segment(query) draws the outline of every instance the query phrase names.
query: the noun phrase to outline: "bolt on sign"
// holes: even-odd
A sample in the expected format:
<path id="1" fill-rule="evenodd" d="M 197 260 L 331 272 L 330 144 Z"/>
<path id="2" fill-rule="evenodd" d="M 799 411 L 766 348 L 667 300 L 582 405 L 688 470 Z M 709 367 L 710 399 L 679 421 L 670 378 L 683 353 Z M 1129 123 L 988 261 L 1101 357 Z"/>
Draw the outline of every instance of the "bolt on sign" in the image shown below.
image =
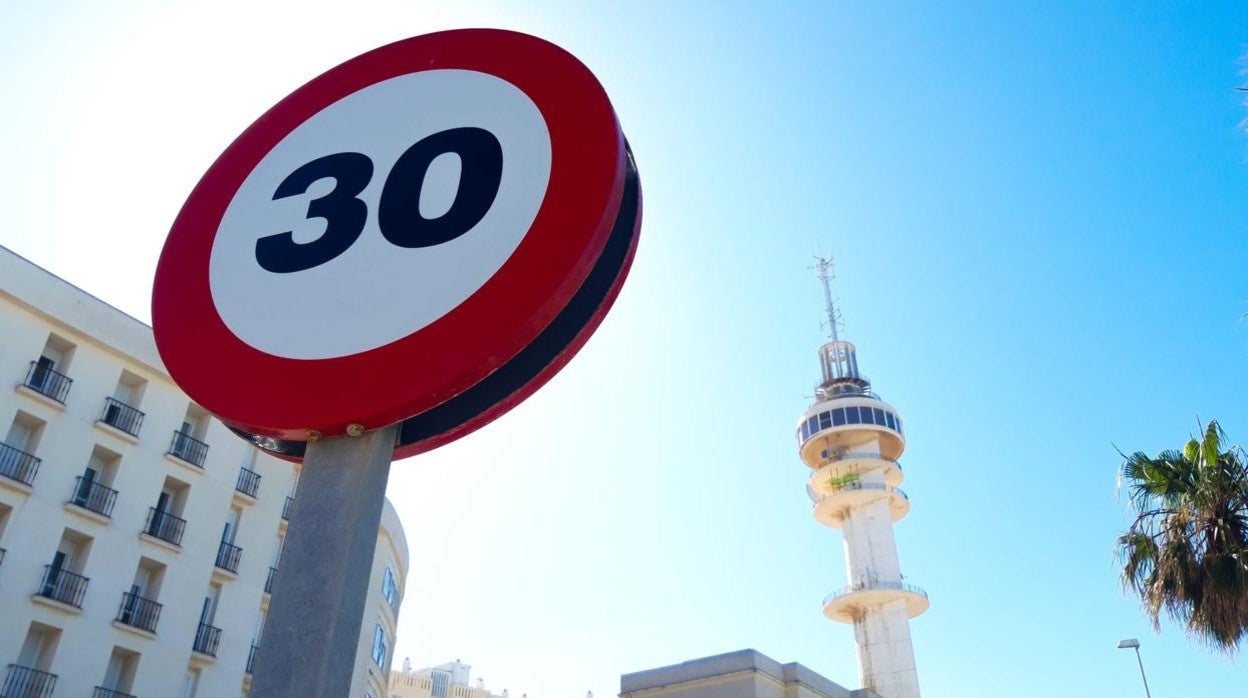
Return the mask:
<path id="1" fill-rule="evenodd" d="M 263 114 L 224 151 L 193 190 L 171 228 L 156 271 L 152 313 L 157 347 L 173 379 L 197 402 L 254 444 L 288 459 L 301 459 L 307 442 L 401 423 L 395 458 L 420 453 L 472 432 L 516 405 L 552 377 L 588 339 L 614 301 L 633 259 L 641 223 L 641 193 L 637 169 L 608 97 L 592 73 L 571 54 L 539 38 L 502 30 L 455 30 L 406 39 L 360 55 L 315 78 Z"/>

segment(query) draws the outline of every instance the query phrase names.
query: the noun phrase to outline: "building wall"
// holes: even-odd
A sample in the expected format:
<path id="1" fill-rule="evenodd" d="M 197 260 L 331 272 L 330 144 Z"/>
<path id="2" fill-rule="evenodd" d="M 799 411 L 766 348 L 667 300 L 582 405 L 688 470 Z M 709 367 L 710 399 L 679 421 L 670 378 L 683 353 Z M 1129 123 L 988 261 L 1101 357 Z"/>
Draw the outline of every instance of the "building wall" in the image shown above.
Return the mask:
<path id="1" fill-rule="evenodd" d="M 245 671 L 252 644 L 258 640 L 268 599 L 264 587 L 284 535 L 283 506 L 297 485 L 297 467 L 254 450 L 214 419 L 204 419 L 201 440 L 208 445 L 202 468 L 167 454 L 189 408 L 196 409 L 164 371 L 147 326 L 0 247 L 0 440 L 9 439 L 14 420 L 43 422 L 37 441 L 27 449 L 41 461 L 29 487 L 0 474 L 0 639 L 0 673 L 22 655 L 32 623 L 60 633 L 54 649 L 44 657 L 45 670 L 57 675 L 55 695 L 89 696 L 104 680 L 113 650 L 137 653 L 137 668 L 123 692 L 153 698 L 181 697 L 189 672 L 197 672 L 197 696 L 214 698 L 244 694 L 249 682 Z M 403 530 L 388 501 L 378 537 L 378 554 L 370 574 L 370 598 L 356 666 L 358 696 L 370 679 L 384 690 L 385 668 L 372 664 L 373 628 L 381 620 L 388 648 L 393 646 L 397 611 L 381 596 L 384 569 L 393 569 L 400 599 L 408 562 Z M 79 608 L 39 597 L 42 578 L 64 536 L 84 540 L 84 554 L 67 568 L 89 578 Z M 115 621 L 141 561 L 164 567 L 154 601 L 162 604 L 154 635 Z M 118 492 L 109 517 L 68 504 L 93 452 L 118 456 L 108 486 Z M 52 334 L 74 347 L 58 368 L 73 381 L 62 404 L 26 387 L 31 362 L 39 358 Z M 145 413 L 137 439 L 100 422 L 106 398 L 113 395 L 123 371 L 146 382 L 134 406 Z M 180 547 L 141 534 L 167 480 L 187 489 L 178 517 L 186 521 Z M 191 651 L 205 598 L 213 583 L 221 589 L 212 624 L 222 630 L 214 657 Z M 235 574 L 214 565 L 231 508 L 241 509 L 233 544 L 242 549 Z M 261 476 L 254 499 L 235 490 L 243 466 Z"/>
<path id="2" fill-rule="evenodd" d="M 372 582 L 361 628 L 361 641 L 357 649 L 352 695 L 385 698 L 388 694 L 389 668 L 393 662 L 393 651 L 397 622 L 408 565 L 408 551 L 397 514 L 390 502 L 386 501 L 383 509 L 376 550 L 370 576 Z M 385 656 L 380 663 L 374 660 L 377 627 L 382 628 Z M 383 592 L 387 568 L 394 576 L 396 584 L 391 602 Z"/>
<path id="3" fill-rule="evenodd" d="M 506 690 L 501 694 L 494 694 L 484 687 L 483 681 L 479 680 L 475 686 L 470 683 L 470 666 L 457 660 L 437 666 L 416 670 L 406 669 L 391 675 L 388 698 L 508 698 L 509 694 Z M 435 673 L 439 677 L 435 681 Z"/>

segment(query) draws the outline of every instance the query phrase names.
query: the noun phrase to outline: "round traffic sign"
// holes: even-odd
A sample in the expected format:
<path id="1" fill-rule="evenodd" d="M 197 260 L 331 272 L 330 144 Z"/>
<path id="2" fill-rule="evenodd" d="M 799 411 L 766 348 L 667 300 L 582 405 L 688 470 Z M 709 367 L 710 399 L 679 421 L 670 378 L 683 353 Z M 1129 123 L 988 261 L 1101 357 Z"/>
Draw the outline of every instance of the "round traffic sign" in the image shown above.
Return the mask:
<path id="1" fill-rule="evenodd" d="M 458 30 L 407 39 L 363 54 L 315 78 L 270 109 L 225 150 L 196 186 L 172 226 L 158 265 L 153 296 L 153 322 L 158 349 L 172 377 L 191 397 L 238 432 L 273 452 L 298 458 L 307 437 L 341 435 L 353 424 L 372 429 L 404 420 L 397 455 L 408 455 L 455 439 L 500 415 L 549 379 L 587 339 L 611 304 L 630 265 L 640 225 L 640 185 L 608 96 L 587 68 L 564 50 L 534 37 L 500 30 Z"/>

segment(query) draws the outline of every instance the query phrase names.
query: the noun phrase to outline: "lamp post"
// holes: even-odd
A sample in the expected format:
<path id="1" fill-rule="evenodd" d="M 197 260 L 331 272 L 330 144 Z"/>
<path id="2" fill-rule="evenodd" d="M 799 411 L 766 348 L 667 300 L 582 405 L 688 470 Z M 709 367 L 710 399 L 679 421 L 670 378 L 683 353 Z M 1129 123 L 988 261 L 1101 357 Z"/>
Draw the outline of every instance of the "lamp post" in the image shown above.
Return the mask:
<path id="1" fill-rule="evenodd" d="M 1149 690 L 1142 662 L 1139 651 L 1140 644 L 1138 639 L 1132 638 L 1122 640 L 1118 643 L 1117 648 L 1122 649 L 1129 648 L 1135 650 L 1140 669 L 1143 682 L 1147 697 L 1151 698 L 1151 693 Z"/>

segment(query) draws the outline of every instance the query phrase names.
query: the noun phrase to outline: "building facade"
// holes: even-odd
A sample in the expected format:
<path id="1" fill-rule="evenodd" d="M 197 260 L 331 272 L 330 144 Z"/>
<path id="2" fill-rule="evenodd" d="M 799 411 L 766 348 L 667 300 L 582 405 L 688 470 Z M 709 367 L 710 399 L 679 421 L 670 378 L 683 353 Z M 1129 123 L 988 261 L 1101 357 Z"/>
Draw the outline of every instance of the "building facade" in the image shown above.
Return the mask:
<path id="1" fill-rule="evenodd" d="M 0 535 L 0 697 L 91 696 L 98 698 L 215 698 L 248 694 L 252 654 L 259 642 L 298 480 L 298 467 L 255 450 L 187 398 L 165 373 L 148 326 L 0 247 Z M 370 594 L 357 653 L 353 695 L 382 698 L 408 564 L 405 536 L 392 506 L 386 503 L 370 578 Z"/>
<path id="2" fill-rule="evenodd" d="M 798 663 L 782 664 L 752 649 L 693 660 L 674 665 L 627 674 L 621 677 L 620 698 L 880 698 L 869 689 L 849 690 Z"/>
<path id="3" fill-rule="evenodd" d="M 483 680 L 478 679 L 475 686 L 470 684 L 471 666 L 457 660 L 439 665 L 416 670 L 412 670 L 408 661 L 404 660 L 403 671 L 391 673 L 388 698 L 509 698 L 509 692 L 505 689 L 502 694 L 495 694 L 485 688 Z"/>
<path id="4" fill-rule="evenodd" d="M 861 683 L 886 698 L 919 698 L 920 694 L 909 621 L 929 609 L 927 593 L 903 579 L 892 526 L 910 511 L 910 499 L 899 487 L 904 476 L 899 459 L 906 446 L 902 421 L 896 409 L 878 396 L 859 369 L 855 345 L 838 337 L 838 316 L 829 288 L 831 261 L 819 258 L 817 267 L 823 286 L 830 340 L 820 348 L 821 380 L 815 387 L 816 399 L 798 421 L 796 433 L 800 458 L 810 470 L 807 492 L 814 503 L 813 516 L 823 525 L 843 531 L 848 585 L 825 598 L 823 612 L 830 620 L 853 625 Z"/>

